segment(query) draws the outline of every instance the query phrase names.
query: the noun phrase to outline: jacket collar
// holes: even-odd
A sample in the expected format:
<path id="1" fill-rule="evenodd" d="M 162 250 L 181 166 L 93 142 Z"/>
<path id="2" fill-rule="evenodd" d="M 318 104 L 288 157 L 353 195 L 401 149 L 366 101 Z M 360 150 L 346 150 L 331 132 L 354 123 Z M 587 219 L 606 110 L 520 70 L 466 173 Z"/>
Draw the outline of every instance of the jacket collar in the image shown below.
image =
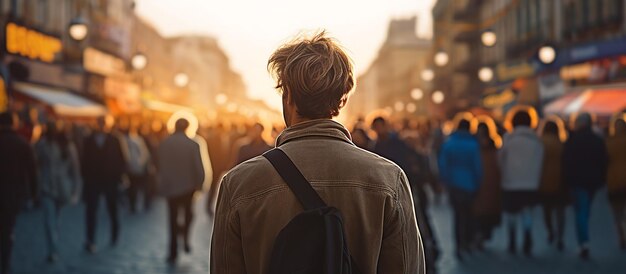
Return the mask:
<path id="1" fill-rule="evenodd" d="M 514 129 L 513 134 L 518 135 L 531 135 L 536 136 L 536 135 L 535 131 L 531 128 L 526 126 L 519 126 Z"/>
<path id="2" fill-rule="evenodd" d="M 337 139 L 353 145 L 349 131 L 341 124 L 335 121 L 328 119 L 320 119 L 299 123 L 287 128 L 278 137 L 276 143 L 277 147 L 295 139 L 308 138 L 328 138 Z"/>

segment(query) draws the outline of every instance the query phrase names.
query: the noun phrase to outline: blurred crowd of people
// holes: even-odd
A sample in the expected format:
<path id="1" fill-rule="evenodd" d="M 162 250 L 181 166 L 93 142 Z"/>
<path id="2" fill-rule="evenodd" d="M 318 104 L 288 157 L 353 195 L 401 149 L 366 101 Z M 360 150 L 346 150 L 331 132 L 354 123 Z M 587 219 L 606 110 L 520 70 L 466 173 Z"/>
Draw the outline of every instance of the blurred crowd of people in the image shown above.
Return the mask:
<path id="1" fill-rule="evenodd" d="M 186 252 L 191 252 L 189 233 L 193 218 L 193 204 L 198 198 L 196 194 L 205 191 L 209 192 L 206 208 L 208 214 L 213 214 L 220 176 L 235 165 L 261 154 L 271 148 L 266 139 L 264 126 L 260 122 L 228 127 L 221 123 L 211 127 L 190 128 L 190 120 L 196 117 L 185 117 L 175 120 L 168 132 L 167 124 L 159 120 L 146 120 L 139 117 L 114 117 L 109 116 L 87 121 L 72 121 L 64 119 L 44 118 L 34 108 L 25 113 L 2 113 L 0 129 L 1 203 L 1 235 L 2 274 L 8 271 L 13 240 L 12 236 L 17 216 L 24 207 L 41 209 L 44 214 L 43 224 L 48 252 L 47 261 L 52 262 L 59 260 L 59 217 L 66 206 L 84 202 L 86 231 L 85 250 L 92 254 L 97 253 L 96 236 L 98 209 L 103 197 L 110 222 L 110 245 L 117 246 L 121 234 L 120 211 L 125 210 L 132 214 L 151 209 L 154 198 L 159 196 L 167 199 L 170 224 L 170 241 L 168 261 L 173 263 L 177 261 L 179 241 Z M 275 138 L 282 129 L 273 128 L 271 138 Z"/>
<path id="2" fill-rule="evenodd" d="M 436 237 L 428 215 L 429 199 L 446 191 L 454 214 L 455 255 L 462 261 L 467 253 L 484 249 L 495 228 L 504 222 L 509 236 L 508 251 L 518 253 L 517 235 L 520 227 L 523 238 L 520 250 L 526 255 L 531 256 L 534 239 L 531 232 L 533 207 L 541 205 L 549 242 L 559 250 L 564 250 L 565 210 L 570 204 L 575 209 L 576 227 L 581 258 L 589 258 L 589 214 L 595 193 L 606 184 L 622 250 L 626 248 L 626 168 L 626 116 L 618 114 L 607 129 L 594 128 L 593 116 L 582 113 L 568 123 L 555 116 L 539 119 L 533 108 L 519 107 L 512 110 L 506 121 L 500 123 L 486 115 L 458 114 L 453 121 L 442 122 L 426 119 L 404 119 L 398 122 L 378 116 L 370 122 L 360 118 L 354 125 L 351 135 L 355 145 L 393 161 L 405 171 L 413 193 L 417 218 L 424 244 L 429 268 L 433 267 L 440 253 Z M 102 117 L 94 121 L 81 123 L 50 119 L 41 124 L 36 112 L 31 111 L 20 120 L 14 113 L 2 113 L 0 121 L 0 173 L 2 184 L 0 238 L 3 274 L 8 268 L 15 220 L 25 201 L 43 210 L 49 262 L 58 261 L 58 222 L 65 206 L 84 201 L 86 230 L 85 250 L 90 253 L 97 253 L 96 236 L 98 206 L 103 196 L 110 221 L 110 244 L 115 246 L 120 238 L 119 210 L 126 210 L 131 214 L 150 210 L 155 196 L 167 198 L 170 221 L 169 262 L 176 262 L 181 239 L 184 252 L 191 252 L 189 233 L 193 218 L 193 205 L 199 191 L 207 191 L 206 214 L 213 215 L 221 176 L 231 168 L 271 149 L 282 128 L 276 126 L 269 130 L 259 123 L 191 128 L 189 119 L 177 119 L 169 131 L 166 124 L 158 120 L 145 121 L 138 117 Z M 178 215 L 185 217 L 180 224 Z"/>
<path id="3" fill-rule="evenodd" d="M 504 223 L 508 236 L 508 250 L 512 255 L 520 251 L 527 256 L 532 256 L 533 242 L 532 228 L 533 218 L 532 211 L 537 206 L 542 207 L 548 243 L 560 251 L 564 250 L 565 210 L 571 204 L 575 213 L 575 227 L 579 248 L 579 257 L 589 259 L 589 225 L 591 204 L 597 191 L 606 186 L 621 250 L 626 250 L 626 168 L 626 121 L 623 113 L 616 114 L 608 128 L 600 128 L 591 114 L 583 113 L 573 116 L 569 124 L 556 115 L 540 119 L 533 107 L 519 106 L 512 109 L 501 123 L 486 114 L 476 115 L 466 112 L 457 114 L 454 119 L 440 124 L 429 120 L 414 121 L 406 119 L 395 123 L 378 116 L 368 125 L 362 120 L 357 123 L 352 132 L 353 141 L 358 146 L 392 160 L 402 168 L 408 176 L 416 203 L 417 220 L 424 240 L 428 266 L 432 266 L 439 253 L 436 239 L 427 215 L 428 199 L 446 191 L 453 213 L 455 256 L 462 261 L 468 253 L 484 250 L 484 245 L 492 236 L 494 229 Z M 521 230 L 522 241 L 520 245 L 517 240 Z M 435 195 L 426 195 L 429 191 Z"/>

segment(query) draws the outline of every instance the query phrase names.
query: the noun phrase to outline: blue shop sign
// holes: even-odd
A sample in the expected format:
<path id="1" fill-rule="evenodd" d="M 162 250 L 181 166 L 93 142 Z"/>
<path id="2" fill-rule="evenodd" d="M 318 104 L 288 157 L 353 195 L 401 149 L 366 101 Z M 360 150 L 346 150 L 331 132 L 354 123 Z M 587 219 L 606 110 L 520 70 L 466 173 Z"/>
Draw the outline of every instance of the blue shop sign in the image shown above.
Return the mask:
<path id="1" fill-rule="evenodd" d="M 591 60 L 616 56 L 626 54 L 626 36 L 602 41 L 591 42 L 560 50 L 555 61 L 552 65 L 543 65 L 542 69 L 559 68 L 563 66 L 580 63 Z"/>

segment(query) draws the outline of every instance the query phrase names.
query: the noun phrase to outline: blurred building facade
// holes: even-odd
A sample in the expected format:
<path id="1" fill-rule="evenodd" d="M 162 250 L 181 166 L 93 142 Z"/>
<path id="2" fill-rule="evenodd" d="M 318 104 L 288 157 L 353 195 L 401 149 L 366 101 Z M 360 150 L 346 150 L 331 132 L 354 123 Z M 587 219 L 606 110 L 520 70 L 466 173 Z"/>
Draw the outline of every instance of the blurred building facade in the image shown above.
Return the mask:
<path id="1" fill-rule="evenodd" d="M 163 36 L 149 23 L 135 14 L 135 0 L 80 0 L 62 1 L 14 0 L 0 2 L 0 33 L 3 43 L 0 68 L 0 111 L 11 109 L 28 112 L 28 108 L 36 108 L 48 115 L 79 119 L 94 117 L 106 113 L 117 115 L 141 115 L 151 111 L 161 112 L 162 117 L 186 106 L 194 108 L 204 113 L 222 108 L 252 114 L 246 107 L 259 108 L 258 102 L 248 103 L 243 80 L 230 66 L 228 57 L 218 44 L 216 38 L 194 35 L 168 38 Z M 76 39 L 70 35 L 70 25 L 83 25 L 86 30 L 86 36 Z M 184 73 L 185 83 L 176 83 L 175 78 Z M 140 55 L 144 62 L 135 63 L 135 58 Z M 271 112 L 270 107 L 263 107 L 263 111 Z M 220 96 L 220 104 L 215 100 Z"/>
<path id="2" fill-rule="evenodd" d="M 470 62 L 473 58 L 480 58 L 469 51 L 470 43 L 474 40 L 472 36 L 472 30 L 463 30 L 465 26 L 472 24 L 464 22 L 474 20 L 475 14 L 471 14 L 469 10 L 472 9 L 470 0 L 438 0 L 434 6 L 432 11 L 433 19 L 433 45 L 429 62 L 430 66 L 435 73 L 435 76 L 429 93 L 442 92 L 445 96 L 443 102 L 433 102 L 430 95 L 428 99 L 432 106 L 431 110 L 431 114 L 439 116 L 445 116 L 449 113 L 456 111 L 458 103 L 467 105 L 469 101 L 474 101 L 470 96 L 474 92 L 469 84 L 472 72 L 476 69 L 475 64 Z M 438 63 L 434 62 L 435 57 L 438 53 L 446 57 L 447 61 Z M 464 65 L 468 68 L 462 69 Z"/>
<path id="3" fill-rule="evenodd" d="M 188 92 L 191 100 L 197 107 L 214 108 L 218 106 L 216 102 L 216 97 L 221 94 L 226 96 L 228 102 L 240 102 L 246 97 L 245 90 L 245 86 L 240 75 L 232 70 L 227 56 L 224 51 L 220 48 L 216 39 L 212 37 L 200 36 L 181 36 L 179 37 L 172 37 L 167 40 L 171 55 L 171 61 L 170 66 L 178 73 L 184 73 L 188 75 L 190 80 L 184 92 Z"/>
<path id="4" fill-rule="evenodd" d="M 604 86 L 619 86 L 625 81 L 626 49 L 626 0 L 556 0 L 552 1 L 530 0 L 465 0 L 459 1 L 439 0 L 433 9 L 434 25 L 434 37 L 433 58 L 437 51 L 446 51 L 450 56 L 450 64 L 437 69 L 434 89 L 440 89 L 452 98 L 469 98 L 469 104 L 455 99 L 444 106 L 450 110 L 457 110 L 474 106 L 480 106 L 502 112 L 517 103 L 533 105 L 541 109 L 551 102 L 574 92 L 591 89 L 600 89 Z M 497 38 L 494 46 L 485 45 L 480 37 L 486 32 L 493 32 Z M 483 82 L 479 80 L 478 73 L 482 68 L 489 69 L 494 76 Z M 464 73 L 468 79 L 461 81 L 457 75 Z M 467 87 L 464 92 L 459 87 Z M 451 79 L 448 84 L 444 79 Z"/>
<path id="5" fill-rule="evenodd" d="M 349 99 L 348 112 L 353 117 L 365 115 L 378 109 L 385 109 L 394 111 L 398 113 L 425 113 L 427 108 L 424 98 L 415 99 L 411 96 L 411 92 L 416 89 L 423 90 L 426 84 L 420 77 L 421 72 L 426 68 L 430 52 L 431 44 L 430 40 L 424 39 L 417 36 L 417 16 L 406 19 L 395 19 L 390 22 L 386 39 L 373 62 L 363 74 L 357 77 L 357 86 L 354 93 Z"/>

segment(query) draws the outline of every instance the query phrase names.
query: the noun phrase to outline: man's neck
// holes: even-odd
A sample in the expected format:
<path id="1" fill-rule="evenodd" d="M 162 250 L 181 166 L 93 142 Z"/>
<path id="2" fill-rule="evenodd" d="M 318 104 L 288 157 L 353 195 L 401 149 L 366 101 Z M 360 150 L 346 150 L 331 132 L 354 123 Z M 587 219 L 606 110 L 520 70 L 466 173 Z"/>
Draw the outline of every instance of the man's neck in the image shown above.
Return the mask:
<path id="1" fill-rule="evenodd" d="M 290 119 L 290 120 L 288 124 L 288 127 L 290 127 L 306 122 L 314 120 L 312 119 L 300 117 L 299 115 L 297 115 Z"/>

